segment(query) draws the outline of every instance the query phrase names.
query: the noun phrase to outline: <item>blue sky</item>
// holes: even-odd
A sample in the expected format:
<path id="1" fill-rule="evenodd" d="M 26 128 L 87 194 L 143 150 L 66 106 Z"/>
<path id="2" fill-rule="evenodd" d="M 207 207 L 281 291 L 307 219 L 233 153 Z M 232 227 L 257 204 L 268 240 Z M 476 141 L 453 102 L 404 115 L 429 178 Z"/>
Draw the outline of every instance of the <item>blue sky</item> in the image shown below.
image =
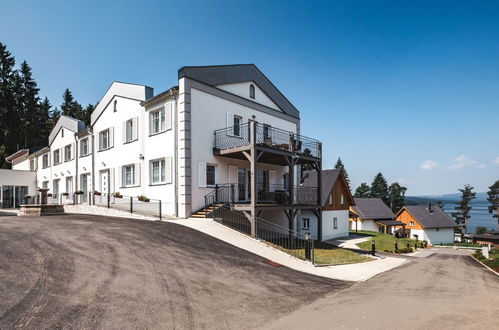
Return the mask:
<path id="1" fill-rule="evenodd" d="M 369 182 L 380 170 L 390 182 L 397 180 L 409 188 L 408 195 L 455 193 L 463 184 L 470 183 L 479 191 L 485 191 L 499 176 L 499 2 L 495 1 L 297 1 L 156 1 L 125 2 L 121 1 L 4 1 L 0 15 L 0 39 L 19 61 L 26 60 L 32 67 L 43 96 L 48 96 L 52 104 L 59 105 L 65 88 L 70 88 L 79 102 L 84 104 L 97 102 L 113 80 L 147 84 L 158 93 L 176 84 L 177 69 L 185 65 L 255 63 L 300 110 L 303 134 L 323 140 L 324 168 L 332 167 L 339 155 L 344 160 L 354 187 L 365 181 Z"/>

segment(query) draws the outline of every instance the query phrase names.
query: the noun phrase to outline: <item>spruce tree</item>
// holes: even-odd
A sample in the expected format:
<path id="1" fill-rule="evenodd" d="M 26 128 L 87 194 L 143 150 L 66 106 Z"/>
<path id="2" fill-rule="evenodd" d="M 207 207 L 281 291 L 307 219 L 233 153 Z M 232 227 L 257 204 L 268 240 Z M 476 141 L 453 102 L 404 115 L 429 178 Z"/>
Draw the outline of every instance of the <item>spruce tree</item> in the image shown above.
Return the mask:
<path id="1" fill-rule="evenodd" d="M 357 188 L 354 194 L 354 197 L 361 198 L 369 197 L 370 195 L 370 190 L 369 186 L 365 183 L 360 183 L 362 184 L 358 187 Z"/>
<path id="2" fill-rule="evenodd" d="M 13 128 L 15 123 L 11 116 L 15 114 L 16 104 L 16 100 L 13 87 L 13 79 L 15 72 L 14 68 L 15 64 L 15 60 L 4 44 L 0 42 L 0 168 L 8 168 L 9 164 L 5 161 L 5 157 L 15 151 L 15 145 L 17 142 L 15 137 Z"/>
<path id="3" fill-rule="evenodd" d="M 489 191 L 487 193 L 488 197 L 487 200 L 490 204 L 488 207 L 488 212 L 493 215 L 493 217 L 498 219 L 498 224 L 499 222 L 499 180 L 497 180 L 493 185 L 489 187 Z"/>
<path id="4" fill-rule="evenodd" d="M 341 157 L 339 157 L 334 167 L 336 169 L 341 169 L 342 172 L 348 187 L 350 190 L 350 181 L 347 172 L 343 163 L 341 159 Z"/>
<path id="5" fill-rule="evenodd" d="M 92 104 L 88 104 L 84 109 L 83 114 L 83 119 L 80 119 L 84 121 L 87 126 L 90 126 L 91 119 L 91 115 L 94 110 L 96 106 Z"/>
<path id="6" fill-rule="evenodd" d="M 43 138 L 41 145 L 45 145 L 47 142 L 47 138 L 49 135 L 52 128 L 51 117 L 51 109 L 52 107 L 47 97 L 38 105 L 38 109 L 37 113 L 39 125 L 39 135 Z"/>
<path id="7" fill-rule="evenodd" d="M 41 140 L 42 137 L 39 131 L 40 126 L 38 110 L 39 110 L 39 99 L 38 95 L 39 91 L 37 84 L 32 77 L 31 67 L 24 60 L 19 71 L 20 80 L 21 78 L 21 89 L 18 91 L 20 102 L 18 111 L 21 118 L 20 124 L 23 136 L 23 144 L 25 149 L 31 146 L 36 146 L 43 143 Z"/>
<path id="8" fill-rule="evenodd" d="M 470 203 L 475 197 L 476 193 L 471 190 L 475 189 L 470 185 L 466 184 L 463 189 L 458 189 L 461 193 L 461 199 L 454 208 L 455 212 L 451 213 L 452 217 L 454 217 L 457 225 L 464 227 L 466 233 L 467 226 L 467 222 L 470 217 L 470 212 L 471 208 Z"/>
<path id="9" fill-rule="evenodd" d="M 387 182 L 382 173 L 378 173 L 373 180 L 370 190 L 370 196 L 372 197 L 376 197 L 382 199 L 385 204 L 389 206 L 390 201 L 389 198 L 389 191 Z"/>
<path id="10" fill-rule="evenodd" d="M 68 116 L 74 118 L 76 114 L 74 104 L 74 100 L 73 96 L 71 92 L 67 87 L 63 94 L 63 102 L 60 107 L 62 112 L 62 115 Z"/>
<path id="11" fill-rule="evenodd" d="M 405 200 L 405 193 L 407 189 L 407 188 L 402 186 L 397 182 L 393 183 L 389 186 L 389 194 L 390 204 L 389 206 L 392 211 L 392 212 L 396 213 L 404 206 Z"/>

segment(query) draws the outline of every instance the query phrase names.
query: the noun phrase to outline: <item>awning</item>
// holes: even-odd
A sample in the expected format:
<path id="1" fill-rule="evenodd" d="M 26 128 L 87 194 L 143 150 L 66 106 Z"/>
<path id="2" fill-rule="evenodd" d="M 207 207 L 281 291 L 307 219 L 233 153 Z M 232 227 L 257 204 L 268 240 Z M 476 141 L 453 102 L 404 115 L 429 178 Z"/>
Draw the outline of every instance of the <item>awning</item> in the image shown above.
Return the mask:
<path id="1" fill-rule="evenodd" d="M 377 221 L 377 223 L 387 226 L 405 226 L 405 223 L 400 221 L 392 220 L 384 220 L 380 221 Z"/>

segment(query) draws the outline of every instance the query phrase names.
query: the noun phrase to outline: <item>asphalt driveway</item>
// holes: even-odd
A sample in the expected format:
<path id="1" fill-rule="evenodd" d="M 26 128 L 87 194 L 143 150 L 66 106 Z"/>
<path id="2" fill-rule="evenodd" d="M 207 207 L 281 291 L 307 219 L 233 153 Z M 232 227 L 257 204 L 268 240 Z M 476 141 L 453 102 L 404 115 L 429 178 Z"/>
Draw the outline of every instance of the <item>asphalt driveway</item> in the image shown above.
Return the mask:
<path id="1" fill-rule="evenodd" d="M 278 320 L 265 326 L 272 329 L 410 329 L 498 329 L 499 301 L 499 277 L 484 268 L 469 256 L 470 251 L 446 249 L 439 249 L 427 258 L 410 258 L 411 262 L 385 273 L 376 276 L 367 281 L 356 284 L 338 293 L 334 293 L 311 304 L 303 307 Z"/>
<path id="2" fill-rule="evenodd" d="M 0 329 L 21 328 L 43 329 L 78 328 L 134 329 L 139 328 L 247 328 L 263 326 L 308 304 L 321 297 L 348 287 L 350 283 L 312 276 L 283 267 L 276 267 L 266 264 L 264 259 L 186 227 L 169 223 L 79 215 L 48 217 L 0 217 Z"/>

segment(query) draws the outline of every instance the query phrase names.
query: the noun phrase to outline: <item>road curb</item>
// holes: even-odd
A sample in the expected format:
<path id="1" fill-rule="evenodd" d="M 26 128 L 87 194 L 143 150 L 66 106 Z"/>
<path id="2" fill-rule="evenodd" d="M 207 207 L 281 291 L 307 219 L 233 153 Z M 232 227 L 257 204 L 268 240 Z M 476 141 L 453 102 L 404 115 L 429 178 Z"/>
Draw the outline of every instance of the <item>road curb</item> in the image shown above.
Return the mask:
<path id="1" fill-rule="evenodd" d="M 491 268 L 473 256 L 471 255 L 469 256 L 486 268 L 490 271 L 494 273 L 495 275 L 499 277 L 499 273 L 495 271 Z"/>

